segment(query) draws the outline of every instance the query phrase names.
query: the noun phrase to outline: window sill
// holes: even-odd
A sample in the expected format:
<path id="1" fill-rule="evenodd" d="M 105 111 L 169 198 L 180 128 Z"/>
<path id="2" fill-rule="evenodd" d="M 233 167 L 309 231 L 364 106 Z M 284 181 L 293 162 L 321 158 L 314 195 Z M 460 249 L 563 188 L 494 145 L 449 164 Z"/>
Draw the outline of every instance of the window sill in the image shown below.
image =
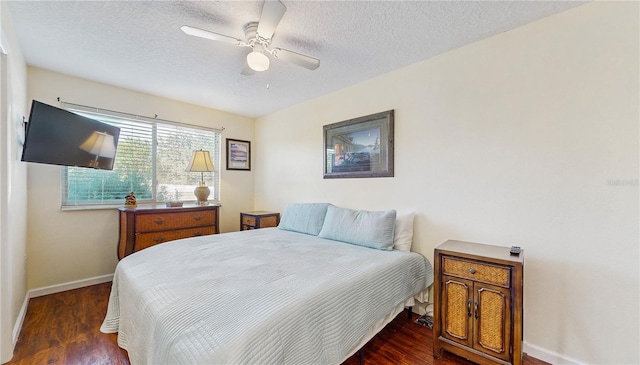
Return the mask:
<path id="1" fill-rule="evenodd" d="M 94 210 L 98 210 L 115 209 L 123 205 L 121 204 L 116 204 L 112 205 L 89 205 L 67 206 L 62 206 L 60 207 L 60 211 L 75 211 Z"/>
<path id="2" fill-rule="evenodd" d="M 101 210 L 116 209 L 125 205 L 121 204 L 110 204 L 108 205 L 88 205 L 66 206 L 61 206 L 59 211 L 76 211 L 97 210 Z M 145 202 L 143 203 L 138 203 L 138 206 L 153 205 L 163 205 L 167 202 Z M 218 204 L 219 206 L 220 202 L 218 201 L 209 201 L 209 204 L 213 205 Z M 185 204 L 194 204 L 196 201 L 184 201 Z"/>

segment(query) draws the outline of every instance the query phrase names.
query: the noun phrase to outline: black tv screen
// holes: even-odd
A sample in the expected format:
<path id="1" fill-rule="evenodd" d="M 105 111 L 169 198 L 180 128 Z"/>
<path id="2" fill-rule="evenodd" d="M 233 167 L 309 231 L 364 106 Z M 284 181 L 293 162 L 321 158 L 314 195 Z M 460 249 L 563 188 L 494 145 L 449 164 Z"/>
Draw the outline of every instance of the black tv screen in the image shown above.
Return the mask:
<path id="1" fill-rule="evenodd" d="M 86 167 L 109 170 L 113 169 L 120 128 L 55 107 L 33 100 L 22 153 L 21 161 L 68 166 Z"/>

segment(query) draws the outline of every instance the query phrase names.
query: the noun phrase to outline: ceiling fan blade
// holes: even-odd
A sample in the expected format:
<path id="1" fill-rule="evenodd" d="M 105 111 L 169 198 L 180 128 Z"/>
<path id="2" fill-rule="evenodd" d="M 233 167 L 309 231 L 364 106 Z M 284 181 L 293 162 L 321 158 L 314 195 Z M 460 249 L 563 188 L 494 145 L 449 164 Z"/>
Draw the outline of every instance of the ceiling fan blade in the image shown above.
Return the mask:
<path id="1" fill-rule="evenodd" d="M 278 0 L 265 0 L 262 11 L 261 17 L 258 26 L 257 32 L 261 37 L 269 39 L 272 38 L 278 24 L 286 11 L 286 7 Z"/>
<path id="2" fill-rule="evenodd" d="M 247 76 L 254 75 L 255 73 L 255 71 L 249 67 L 249 66 L 245 60 L 245 62 L 244 66 L 241 72 L 241 74 Z"/>
<path id="3" fill-rule="evenodd" d="M 320 60 L 309 56 L 304 55 L 291 51 L 279 48 L 273 48 L 271 52 L 274 57 L 299 66 L 306 68 L 310 70 L 314 70 L 318 68 L 320 64 Z"/>
<path id="4" fill-rule="evenodd" d="M 246 44 L 242 40 L 238 39 L 228 36 L 216 33 L 193 27 L 189 26 L 182 26 L 181 29 L 186 34 L 207 39 L 228 43 L 240 46 L 244 46 Z"/>

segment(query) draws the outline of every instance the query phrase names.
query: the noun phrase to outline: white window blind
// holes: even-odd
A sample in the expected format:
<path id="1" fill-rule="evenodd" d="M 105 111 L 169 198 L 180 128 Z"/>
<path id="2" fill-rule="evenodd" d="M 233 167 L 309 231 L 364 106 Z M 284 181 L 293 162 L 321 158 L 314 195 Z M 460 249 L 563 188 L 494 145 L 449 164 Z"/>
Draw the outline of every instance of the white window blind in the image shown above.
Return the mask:
<path id="1" fill-rule="evenodd" d="M 195 201 L 193 191 L 201 179 L 201 174 L 185 171 L 194 150 L 202 149 L 210 151 L 217 172 L 204 173 L 204 178 L 211 191 L 210 200 L 219 201 L 220 197 L 219 166 L 220 168 L 221 130 L 191 126 L 110 111 L 93 110 L 68 103 L 65 109 L 121 128 L 113 170 L 104 170 L 75 167 L 61 167 L 62 207 L 102 205 L 122 205 L 126 195 L 133 191 L 139 203 L 162 202 L 170 200 Z"/>

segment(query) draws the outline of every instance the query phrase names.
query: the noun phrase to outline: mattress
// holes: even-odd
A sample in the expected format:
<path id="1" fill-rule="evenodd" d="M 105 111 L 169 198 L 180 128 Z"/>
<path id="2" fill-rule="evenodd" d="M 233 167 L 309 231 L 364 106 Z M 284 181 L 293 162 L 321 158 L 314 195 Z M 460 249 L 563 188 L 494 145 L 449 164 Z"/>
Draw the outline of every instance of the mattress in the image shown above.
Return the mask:
<path id="1" fill-rule="evenodd" d="M 396 251 L 383 251 L 274 228 L 268 228 L 172 241 L 140 251 L 121 260 L 116 269 L 106 317 L 100 330 L 107 333 L 118 332 L 118 345 L 127 350 L 131 364 L 339 364 L 361 344 L 380 321 L 429 287 L 433 281 L 433 271 L 430 263 L 419 253 Z"/>

